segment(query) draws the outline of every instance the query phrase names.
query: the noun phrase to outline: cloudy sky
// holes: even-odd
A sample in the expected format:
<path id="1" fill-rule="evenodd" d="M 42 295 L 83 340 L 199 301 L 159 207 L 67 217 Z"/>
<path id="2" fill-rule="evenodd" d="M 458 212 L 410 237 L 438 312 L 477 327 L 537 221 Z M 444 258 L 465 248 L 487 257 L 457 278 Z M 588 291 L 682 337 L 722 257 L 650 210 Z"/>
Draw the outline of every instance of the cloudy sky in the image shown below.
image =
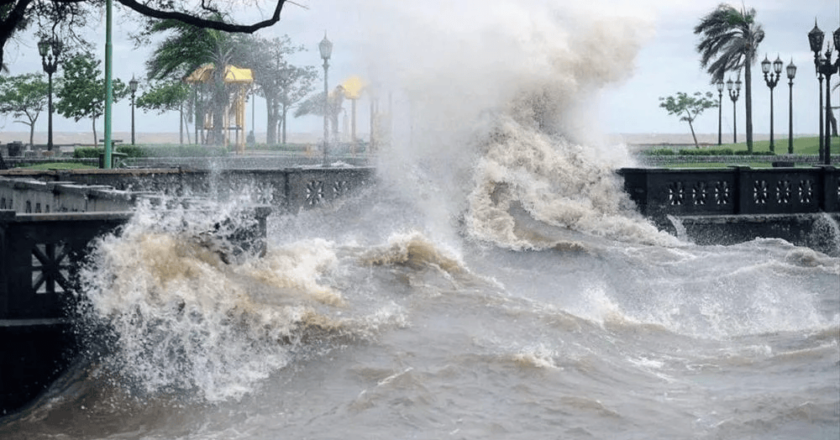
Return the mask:
<path id="1" fill-rule="evenodd" d="M 451 119 L 451 114 L 475 112 L 496 106 L 528 82 L 562 81 L 562 95 L 571 109 L 563 116 L 586 128 L 607 133 L 688 133 L 688 126 L 659 107 L 659 97 L 682 92 L 717 92 L 700 66 L 693 29 L 700 17 L 714 9 L 720 0 L 588 0 L 585 5 L 569 6 L 571 2 L 540 0 L 429 0 L 418 2 L 403 0 L 297 0 L 304 8 L 288 3 L 278 24 L 258 33 L 265 38 L 288 34 L 293 41 L 309 48 L 292 61 L 321 67 L 317 46 L 326 33 L 334 45 L 329 78 L 331 85 L 357 74 L 380 88 L 380 108 L 411 105 Z M 840 24 L 840 0 L 755 0 L 745 5 L 754 8 L 767 36 L 760 47 L 760 62 L 767 53 L 772 61 L 779 55 L 786 65 L 792 61 L 799 67 L 793 88 L 795 133 L 815 133 L 817 129 L 818 86 L 806 35 L 817 21 L 828 37 Z M 124 80 L 144 76 L 143 64 L 151 49 L 134 49 L 124 32 L 133 26 L 123 18 L 132 12 L 115 8 L 115 76 Z M 6 59 L 12 74 L 41 71 L 40 58 L 30 35 L 6 46 Z M 756 134 L 769 132 L 770 93 L 757 63 L 753 70 L 753 115 Z M 177 116 L 137 113 L 137 131 L 178 132 Z M 789 91 L 785 77 L 775 89 L 776 136 L 787 136 Z M 271 13 L 264 2 L 261 9 L 248 0 L 234 15 L 242 22 L 253 21 Z M 125 100 L 115 105 L 113 131 L 130 131 L 130 108 Z M 323 122 L 315 116 L 289 120 L 289 131 L 317 133 Z M 696 130 L 701 133 L 717 133 L 717 110 L 711 109 L 696 121 Z M 55 131 L 90 132 L 90 121 L 75 122 L 55 116 Z M 724 139 L 732 139 L 733 105 L 724 90 L 723 121 Z M 90 39 L 103 42 L 97 53 L 104 58 L 104 25 L 100 21 L 89 30 Z M 264 131 L 264 100 L 256 99 L 256 132 Z M 739 140 L 744 136 L 743 90 L 737 108 Z M 0 118 L 0 131 L 22 131 L 25 127 Z M 366 133 L 366 111 L 360 111 L 359 132 Z M 39 121 L 38 131 L 46 131 L 46 117 Z M 840 104 L 840 96 L 834 93 L 835 104 Z M 360 108 L 369 108 L 363 97 Z"/>

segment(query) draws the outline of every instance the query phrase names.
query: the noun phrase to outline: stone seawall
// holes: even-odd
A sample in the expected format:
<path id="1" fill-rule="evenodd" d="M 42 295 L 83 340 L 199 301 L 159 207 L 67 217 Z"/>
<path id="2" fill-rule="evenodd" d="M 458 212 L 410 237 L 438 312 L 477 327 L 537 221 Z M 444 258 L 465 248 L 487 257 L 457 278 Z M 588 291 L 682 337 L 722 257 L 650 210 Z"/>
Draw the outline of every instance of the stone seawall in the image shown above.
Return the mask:
<path id="1" fill-rule="evenodd" d="M 649 155 L 642 154 L 635 156 L 640 165 L 654 167 L 688 163 L 721 163 L 741 166 L 745 166 L 754 163 L 793 162 L 795 165 L 804 166 L 820 165 L 819 157 L 814 155 L 735 155 L 713 156 L 681 155 Z M 840 155 L 832 155 L 832 164 L 840 164 Z"/>

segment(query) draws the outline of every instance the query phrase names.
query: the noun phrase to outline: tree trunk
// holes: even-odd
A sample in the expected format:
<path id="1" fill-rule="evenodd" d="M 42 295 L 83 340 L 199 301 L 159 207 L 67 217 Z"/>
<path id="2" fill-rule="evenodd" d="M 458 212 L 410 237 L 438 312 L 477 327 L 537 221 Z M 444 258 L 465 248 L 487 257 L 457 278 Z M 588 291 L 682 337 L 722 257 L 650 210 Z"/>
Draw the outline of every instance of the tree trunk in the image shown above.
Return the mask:
<path id="1" fill-rule="evenodd" d="M 749 57 L 745 63 L 745 89 L 746 97 L 745 95 L 746 115 L 746 125 L 747 147 L 750 154 L 753 152 L 753 133 L 752 110 L 751 87 L 751 71 L 750 60 Z"/>
<path id="2" fill-rule="evenodd" d="M 226 90 L 223 76 L 224 74 L 223 69 L 217 69 L 214 73 L 215 77 L 212 102 L 212 108 L 213 122 L 212 131 L 210 139 L 211 144 L 219 146 L 224 146 L 224 134 L 226 129 L 225 124 L 225 115 L 227 108 Z"/>
<path id="3" fill-rule="evenodd" d="M 187 144 L 191 145 L 191 138 L 188 125 L 189 123 L 187 115 L 185 113 L 181 112 L 181 114 L 182 122 L 185 128 L 182 132 L 185 132 L 187 137 Z"/>
<path id="4" fill-rule="evenodd" d="M 30 125 L 30 139 L 29 146 L 30 144 L 30 149 L 34 150 L 34 129 L 35 121 L 31 121 L 29 125 Z"/>
<path id="5" fill-rule="evenodd" d="M 332 125 L 332 138 L 334 143 L 337 143 L 339 139 L 339 111 L 335 111 L 329 118 Z"/>
<path id="6" fill-rule="evenodd" d="M 198 86 L 197 84 L 193 86 L 193 104 L 194 134 L 197 144 L 200 144 L 199 137 L 199 127 L 201 123 L 203 126 L 203 116 L 200 112 L 200 109 L 198 99 Z"/>
<path id="7" fill-rule="evenodd" d="M 690 119 L 686 119 L 686 120 L 689 124 L 690 128 L 693 138 L 696 149 L 700 149 L 699 144 L 697 140 L 695 132 L 693 128 L 692 120 Z M 688 114 L 688 111 L 685 112 Z M 689 116 L 690 118 L 690 113 Z"/>
<path id="8" fill-rule="evenodd" d="M 281 121 L 282 125 L 282 143 L 285 145 L 287 142 L 287 128 L 286 124 L 287 122 L 287 118 L 288 106 L 284 103 L 282 106 L 282 117 Z"/>
<path id="9" fill-rule="evenodd" d="M 179 105 L 179 139 L 180 145 L 183 145 L 184 129 L 183 103 L 182 103 L 180 104 Z"/>
<path id="10" fill-rule="evenodd" d="M 98 141 L 96 129 L 95 125 L 96 117 L 92 118 L 92 126 L 94 138 L 94 144 L 95 148 L 98 144 Z"/>
<path id="11" fill-rule="evenodd" d="M 277 130 L 276 132 L 277 120 L 276 101 L 266 92 L 266 109 L 267 113 L 266 136 L 266 141 L 267 145 L 275 145 L 277 142 Z"/>

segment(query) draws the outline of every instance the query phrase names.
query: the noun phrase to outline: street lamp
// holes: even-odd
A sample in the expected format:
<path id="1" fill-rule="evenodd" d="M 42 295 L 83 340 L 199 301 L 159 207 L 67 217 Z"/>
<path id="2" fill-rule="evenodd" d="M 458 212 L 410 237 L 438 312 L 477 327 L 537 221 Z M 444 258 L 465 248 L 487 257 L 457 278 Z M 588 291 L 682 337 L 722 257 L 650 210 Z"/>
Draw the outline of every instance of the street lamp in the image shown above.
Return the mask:
<path id="1" fill-rule="evenodd" d="M 330 58 L 333 44 L 328 40 L 325 31 L 325 35 L 319 46 L 320 54 L 324 62 L 323 66 L 324 70 L 324 91 L 325 95 L 324 106 L 324 166 L 327 166 L 328 144 L 328 121 L 329 107 L 328 84 L 328 72 L 329 64 L 328 62 Z"/>
<path id="2" fill-rule="evenodd" d="M 730 78 L 727 82 L 727 87 L 730 98 L 733 103 L 733 143 L 737 143 L 737 116 L 736 103 L 739 97 L 741 87 L 742 83 L 739 77 L 734 83 L 734 91 L 733 88 L 733 82 Z"/>
<path id="3" fill-rule="evenodd" d="M 837 72 L 840 67 L 840 56 L 836 62 L 832 63 L 831 60 L 833 49 L 829 43 L 824 59 L 820 54 L 824 38 L 824 33 L 819 29 L 815 19 L 815 27 L 809 32 L 808 36 L 811 50 L 814 52 L 814 61 L 817 73 L 825 77 L 826 83 L 825 113 L 824 146 L 824 164 L 830 165 L 831 161 L 830 157 L 831 153 L 830 137 L 831 103 L 830 76 Z M 833 33 L 834 47 L 840 47 L 840 27 Z"/>
<path id="4" fill-rule="evenodd" d="M 772 64 L 773 72 L 770 72 L 771 67 L 771 63 L 766 55 L 764 60 L 761 64 L 764 75 L 765 82 L 770 89 L 770 143 L 769 148 L 771 153 L 775 153 L 774 136 L 774 114 L 773 91 L 781 76 L 781 72 L 783 67 L 783 63 L 777 55 L 777 59 Z"/>
<path id="5" fill-rule="evenodd" d="M 789 133 L 788 154 L 793 154 L 793 122 L 792 113 L 793 113 L 792 94 L 793 80 L 795 76 L 797 67 L 793 63 L 792 58 L 790 64 L 786 68 L 787 77 L 789 78 L 789 84 L 790 88 L 789 97 L 790 95 L 789 104 Z"/>
<path id="6" fill-rule="evenodd" d="M 129 82 L 129 86 L 131 93 L 131 144 L 135 146 L 135 95 L 138 85 L 138 81 L 132 75 L 132 78 Z"/>
<path id="7" fill-rule="evenodd" d="M 719 92 L 719 127 L 718 146 L 722 145 L 722 95 L 724 87 L 724 83 L 721 78 L 716 84 L 717 91 Z"/>
<path id="8" fill-rule="evenodd" d="M 52 38 L 48 40 L 41 40 L 38 44 L 38 49 L 42 59 L 42 64 L 43 70 L 48 74 L 48 142 L 47 147 L 48 151 L 53 151 L 53 143 L 52 116 L 53 112 L 52 97 L 52 75 L 56 72 L 62 47 L 61 43 Z"/>

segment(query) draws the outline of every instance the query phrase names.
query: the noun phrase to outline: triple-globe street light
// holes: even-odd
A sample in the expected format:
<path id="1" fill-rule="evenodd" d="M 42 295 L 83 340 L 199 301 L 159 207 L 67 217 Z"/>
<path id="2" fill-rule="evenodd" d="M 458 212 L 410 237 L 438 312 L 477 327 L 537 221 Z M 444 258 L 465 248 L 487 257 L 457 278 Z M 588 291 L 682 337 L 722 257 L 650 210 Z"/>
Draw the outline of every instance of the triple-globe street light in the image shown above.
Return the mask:
<path id="1" fill-rule="evenodd" d="M 775 153 L 774 136 L 774 110 L 773 91 L 779 81 L 783 67 L 783 63 L 778 55 L 777 58 L 772 64 L 773 73 L 771 70 L 771 63 L 766 55 L 764 60 L 761 64 L 765 81 L 770 90 L 770 143 L 769 148 L 771 153 Z"/>
<path id="2" fill-rule="evenodd" d="M 53 112 L 52 97 L 52 75 L 56 72 L 59 62 L 59 58 L 62 48 L 62 43 L 52 38 L 43 40 L 38 43 L 38 49 L 42 59 L 42 64 L 43 70 L 48 74 L 48 142 L 47 147 L 48 151 L 53 151 L 53 143 L 52 116 Z"/>
<path id="3" fill-rule="evenodd" d="M 719 115 L 718 146 L 722 145 L 722 95 L 724 87 L 724 83 L 721 78 L 716 84 L 716 87 L 719 94 Z"/>
<path id="4" fill-rule="evenodd" d="M 824 152 L 823 156 L 824 164 L 830 165 L 831 161 L 830 129 L 831 111 L 831 103 L 830 76 L 837 72 L 840 67 L 840 57 L 834 62 L 831 61 L 833 49 L 830 43 L 825 53 L 825 58 L 820 55 L 825 34 L 819 29 L 815 19 L 815 27 L 810 31 L 808 35 L 811 51 L 814 52 L 814 61 L 816 69 L 818 75 L 825 77 L 826 83 L 825 113 L 824 146 Z M 834 47 L 840 49 L 840 27 L 833 33 Z"/>
<path id="5" fill-rule="evenodd" d="M 790 91 L 789 92 L 790 99 L 789 100 L 789 131 L 788 154 L 793 154 L 793 116 L 792 118 L 793 110 L 793 80 L 795 76 L 797 68 L 793 63 L 792 58 L 790 64 L 786 67 L 786 71 L 789 82 Z"/>
<path id="6" fill-rule="evenodd" d="M 324 70 L 324 153 L 324 166 L 328 165 L 327 161 L 328 151 L 328 123 L 329 107 L 328 84 L 328 72 L 329 64 L 328 62 L 331 56 L 332 48 L 332 43 L 328 40 L 325 31 L 325 35 L 319 46 L 320 54 L 324 62 L 323 66 Z"/>
<path id="7" fill-rule="evenodd" d="M 135 94 L 137 90 L 138 86 L 138 81 L 132 75 L 132 79 L 129 82 L 129 86 L 131 94 L 131 144 L 135 146 Z"/>
<path id="8" fill-rule="evenodd" d="M 733 103 L 733 143 L 737 143 L 737 114 L 736 103 L 739 97 L 742 83 L 740 77 L 733 83 L 731 77 L 726 83 L 727 87 L 730 98 Z"/>

